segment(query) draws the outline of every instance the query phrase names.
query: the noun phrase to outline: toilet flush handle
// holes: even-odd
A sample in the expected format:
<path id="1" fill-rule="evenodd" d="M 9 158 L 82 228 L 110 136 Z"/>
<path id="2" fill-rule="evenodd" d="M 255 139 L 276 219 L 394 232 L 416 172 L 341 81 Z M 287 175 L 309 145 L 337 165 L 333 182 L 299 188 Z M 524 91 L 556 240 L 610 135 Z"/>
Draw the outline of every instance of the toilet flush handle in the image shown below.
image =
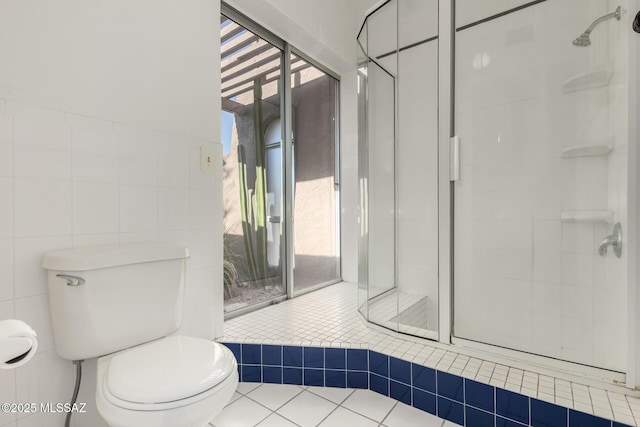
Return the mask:
<path id="1" fill-rule="evenodd" d="M 64 274 L 57 274 L 56 277 L 64 278 L 67 282 L 67 286 L 77 286 L 81 285 L 85 283 L 85 279 L 82 278 L 82 277 Z"/>

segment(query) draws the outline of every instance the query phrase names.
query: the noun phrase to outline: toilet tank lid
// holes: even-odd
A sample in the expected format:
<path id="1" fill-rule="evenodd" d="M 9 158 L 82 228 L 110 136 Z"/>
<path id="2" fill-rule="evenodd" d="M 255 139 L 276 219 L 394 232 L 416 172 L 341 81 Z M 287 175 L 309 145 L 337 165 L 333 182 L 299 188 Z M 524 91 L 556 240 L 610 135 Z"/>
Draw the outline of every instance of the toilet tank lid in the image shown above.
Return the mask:
<path id="1" fill-rule="evenodd" d="M 61 271 L 84 271 L 110 267 L 164 260 L 181 259 L 189 257 L 188 247 L 170 244 L 141 244 L 136 245 L 90 247 L 47 252 L 43 258 L 42 265 L 45 269 Z"/>

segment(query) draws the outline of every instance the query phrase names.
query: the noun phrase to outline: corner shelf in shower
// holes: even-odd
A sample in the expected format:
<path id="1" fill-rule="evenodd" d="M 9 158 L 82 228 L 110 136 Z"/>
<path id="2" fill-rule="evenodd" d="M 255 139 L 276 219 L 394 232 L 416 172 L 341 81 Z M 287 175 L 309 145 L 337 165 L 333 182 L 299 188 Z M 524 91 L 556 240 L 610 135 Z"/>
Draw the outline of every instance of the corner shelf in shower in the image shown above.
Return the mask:
<path id="1" fill-rule="evenodd" d="M 578 210 L 572 210 L 570 211 L 561 211 L 560 216 L 561 222 L 584 223 L 613 223 L 613 212 L 606 210 L 592 210 L 586 211 Z"/>
<path id="2" fill-rule="evenodd" d="M 569 146 L 562 149 L 561 157 L 565 158 L 592 157 L 597 156 L 605 156 L 609 155 L 613 148 L 613 137 L 609 137 L 598 143 L 582 145 Z"/>
<path id="3" fill-rule="evenodd" d="M 594 89 L 606 86 L 608 86 L 613 75 L 613 70 L 609 67 L 600 67 L 592 70 L 574 75 L 563 82 L 562 86 L 562 90 L 564 94 L 585 90 Z"/>

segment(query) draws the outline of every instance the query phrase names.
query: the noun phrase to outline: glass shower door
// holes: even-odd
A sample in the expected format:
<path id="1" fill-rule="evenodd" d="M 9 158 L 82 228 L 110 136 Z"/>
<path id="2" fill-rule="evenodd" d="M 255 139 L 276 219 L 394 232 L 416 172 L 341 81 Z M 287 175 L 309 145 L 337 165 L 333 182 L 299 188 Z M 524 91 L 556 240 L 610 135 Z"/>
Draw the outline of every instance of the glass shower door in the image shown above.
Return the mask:
<path id="1" fill-rule="evenodd" d="M 395 298 L 388 300 L 388 304 L 379 304 L 385 295 L 395 289 L 396 258 L 395 253 L 396 230 L 395 219 L 396 215 L 395 172 L 395 79 L 393 75 L 374 60 L 368 56 L 367 32 L 368 28 L 366 23 L 358 41 L 360 53 L 360 60 L 358 74 L 360 141 L 359 147 L 360 215 L 361 226 L 359 256 L 366 261 L 359 263 L 359 280 L 363 295 L 360 305 L 361 312 L 371 321 L 390 327 L 387 323 L 397 314 Z"/>
<path id="2" fill-rule="evenodd" d="M 460 179 L 454 184 L 454 335 L 460 338 L 620 372 L 625 372 L 626 301 L 626 251 L 617 256 L 609 245 L 607 253 L 600 251 L 602 241 L 613 233 L 614 225 L 620 222 L 624 240 L 627 221 L 626 191 L 627 113 L 627 61 L 624 50 L 628 16 L 604 21 L 590 34 L 590 45 L 574 41 L 596 19 L 614 11 L 617 4 L 593 0 L 545 1 L 532 4 L 520 0 L 503 11 L 496 1 L 480 6 L 475 1 L 456 1 L 455 66 L 455 133 L 461 138 Z"/>
<path id="3" fill-rule="evenodd" d="M 368 67 L 369 101 L 369 118 L 368 125 L 369 145 L 367 154 L 368 172 L 368 284 L 369 320 L 387 327 L 396 328 L 392 320 L 397 314 L 396 297 L 391 295 L 396 286 L 396 233 L 395 152 L 395 107 L 393 101 L 395 97 L 395 78 L 372 60 Z"/>
<path id="4" fill-rule="evenodd" d="M 368 16 L 358 38 L 359 151 L 361 227 L 359 268 L 360 308 L 369 321 L 395 331 L 432 339 L 438 338 L 438 61 L 438 5 L 436 0 L 404 1 L 390 0 Z"/>

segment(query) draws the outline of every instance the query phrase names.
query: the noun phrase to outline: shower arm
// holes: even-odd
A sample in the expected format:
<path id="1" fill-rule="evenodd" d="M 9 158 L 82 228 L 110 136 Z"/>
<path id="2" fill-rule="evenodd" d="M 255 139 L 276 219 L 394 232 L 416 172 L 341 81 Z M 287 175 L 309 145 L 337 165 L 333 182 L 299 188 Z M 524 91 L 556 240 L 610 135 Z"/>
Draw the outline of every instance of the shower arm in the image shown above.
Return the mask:
<path id="1" fill-rule="evenodd" d="M 593 30 L 596 26 L 602 22 L 612 18 L 616 18 L 616 20 L 620 20 L 621 18 L 621 8 L 619 5 L 614 12 L 608 14 L 596 19 L 588 28 L 584 33 L 585 35 L 589 35 Z"/>

